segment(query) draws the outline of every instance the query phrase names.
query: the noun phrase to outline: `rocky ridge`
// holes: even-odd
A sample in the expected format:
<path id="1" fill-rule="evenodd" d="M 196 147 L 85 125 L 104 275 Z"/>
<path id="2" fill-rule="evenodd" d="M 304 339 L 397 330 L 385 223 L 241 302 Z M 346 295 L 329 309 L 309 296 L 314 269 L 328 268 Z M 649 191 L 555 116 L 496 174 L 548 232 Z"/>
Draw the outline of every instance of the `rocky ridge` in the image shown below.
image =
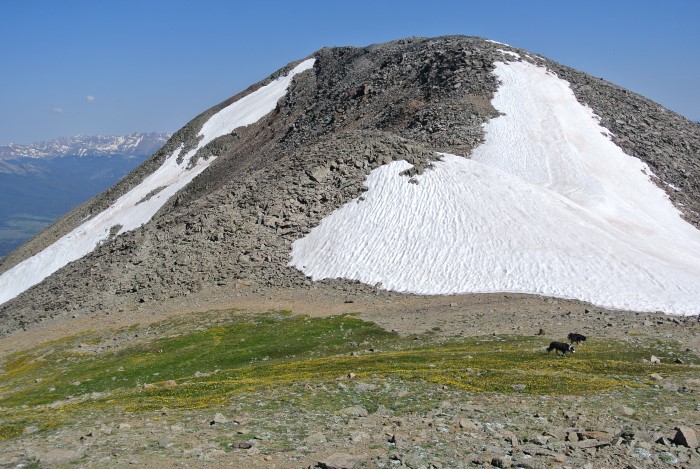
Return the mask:
<path id="1" fill-rule="evenodd" d="M 545 66 L 569 82 L 580 101 L 590 106 L 613 133 L 618 144 L 650 165 L 665 191 L 690 223 L 700 227 L 700 163 L 697 157 L 700 146 L 700 126 L 626 90 L 521 50 L 477 38 L 448 37 L 432 39 L 412 38 L 361 48 L 325 48 L 312 55 L 317 59 L 314 70 L 297 77 L 276 110 L 257 123 L 220 138 L 199 151 L 198 159 L 217 153 L 219 158 L 199 177 L 164 206 L 146 226 L 105 243 L 85 258 L 73 263 L 0 308 L 0 334 L 58 315 L 117 310 L 195 294 L 206 289 L 261 291 L 266 288 L 309 288 L 303 274 L 287 266 L 291 242 L 302 236 L 336 208 L 362 195 L 366 174 L 391 160 L 406 159 L 415 166 L 405 177 L 428 170 L 437 150 L 466 156 L 483 141 L 482 125 L 499 113 L 489 104 L 498 85 L 492 71 L 496 61 L 528 60 Z M 79 208 L 4 261 L 0 273 L 55 240 L 83 218 L 97 212 L 153 171 L 180 143 L 191 147 L 203 122 L 215 112 L 291 68 L 291 64 L 264 81 L 198 116 L 174 135 L 161 150 L 117 186 Z M 373 288 L 343 281 L 346 288 L 368 291 Z"/>

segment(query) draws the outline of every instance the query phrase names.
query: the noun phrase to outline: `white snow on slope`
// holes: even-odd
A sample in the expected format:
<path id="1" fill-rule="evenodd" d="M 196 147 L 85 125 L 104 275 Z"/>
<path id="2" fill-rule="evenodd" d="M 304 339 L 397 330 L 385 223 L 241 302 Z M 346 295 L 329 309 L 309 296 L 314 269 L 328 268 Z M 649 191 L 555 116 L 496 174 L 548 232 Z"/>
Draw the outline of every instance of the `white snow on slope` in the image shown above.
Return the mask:
<path id="1" fill-rule="evenodd" d="M 507 46 L 510 47 L 510 45 L 508 44 L 493 40 L 487 39 L 484 40 L 487 42 L 489 42 L 494 44 Z"/>
<path id="2" fill-rule="evenodd" d="M 497 49 L 498 51 L 505 55 L 508 55 L 517 59 L 521 58 L 519 54 L 515 52 L 502 49 Z"/>
<path id="3" fill-rule="evenodd" d="M 166 159 L 163 165 L 143 180 L 140 184 L 118 199 L 108 208 L 37 254 L 17 265 L 0 276 L 0 304 L 8 301 L 69 263 L 82 257 L 94 250 L 97 245 L 107 239 L 112 228 L 119 227 L 119 234 L 132 230 L 148 222 L 167 200 L 188 184 L 214 161 L 215 156 L 206 160 L 200 159 L 193 167 L 188 169 L 190 158 L 201 148 L 216 138 L 231 132 L 238 127 L 250 125 L 273 110 L 279 100 L 285 95 L 293 76 L 313 67 L 315 59 L 309 59 L 299 64 L 288 74 L 277 79 L 233 103 L 212 116 L 202 127 L 200 133 L 202 137 L 197 147 L 183 156 L 181 164 L 177 162 L 181 149 L 177 150 Z M 163 188 L 147 200 L 146 196 L 159 188 Z"/>
<path id="4" fill-rule="evenodd" d="M 305 237 L 293 243 L 291 264 L 315 279 L 343 277 L 371 284 L 382 282 L 382 289 L 427 294 L 486 292 L 520 292 L 579 299 L 607 307 L 643 311 L 661 310 L 679 315 L 700 313 L 700 231 L 683 221 L 662 190 L 651 183 L 647 166 L 624 153 L 606 137 L 591 110 L 577 102 L 567 83 L 535 65 L 523 62 L 497 65 L 495 72 L 501 82 L 492 104 L 505 115 L 486 124 L 486 142 L 473 153 L 473 160 L 447 154 L 413 184 L 398 174 L 411 166 L 403 160 L 376 169 L 367 178 L 367 193 L 328 216 Z"/>

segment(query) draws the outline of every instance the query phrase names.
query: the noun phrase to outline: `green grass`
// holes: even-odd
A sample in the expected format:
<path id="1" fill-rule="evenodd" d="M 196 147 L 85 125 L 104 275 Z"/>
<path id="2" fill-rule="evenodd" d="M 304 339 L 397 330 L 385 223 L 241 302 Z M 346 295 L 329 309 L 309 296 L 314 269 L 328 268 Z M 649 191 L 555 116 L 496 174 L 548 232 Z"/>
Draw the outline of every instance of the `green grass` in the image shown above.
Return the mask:
<path id="1" fill-rule="evenodd" d="M 351 388 L 342 396 L 297 391 L 307 386 L 335 385 L 337 378 L 354 373 L 357 379 L 372 382 L 388 381 L 424 391 L 433 386 L 445 386 L 470 392 L 522 393 L 559 395 L 608 393 L 619 389 L 650 388 L 650 373 L 680 377 L 691 376 L 699 358 L 683 351 L 674 342 L 652 341 L 634 343 L 590 340 L 578 348 L 577 355 L 565 357 L 545 353 L 542 338 L 516 336 L 480 337 L 438 344 L 428 333 L 419 341 L 408 340 L 350 315 L 313 319 L 279 312 L 247 317 L 231 311 L 210 313 L 141 328 L 133 327 L 113 332 L 112 337 L 128 338 L 118 350 L 84 354 L 77 344 L 100 344 L 110 337 L 86 334 L 40 345 L 31 350 L 6 357 L 0 366 L 5 372 L 0 383 L 0 440 L 16 437 L 29 425 L 44 430 L 59 426 L 89 412 L 94 413 L 114 411 L 142 412 L 164 408 L 188 410 L 224 404 L 237 396 L 289 389 L 288 404 L 331 410 L 350 402 L 390 406 L 395 404 L 390 394 L 371 402 Z M 660 366 L 644 362 L 653 354 L 663 359 Z M 682 358 L 684 365 L 671 364 L 675 357 Z"/>

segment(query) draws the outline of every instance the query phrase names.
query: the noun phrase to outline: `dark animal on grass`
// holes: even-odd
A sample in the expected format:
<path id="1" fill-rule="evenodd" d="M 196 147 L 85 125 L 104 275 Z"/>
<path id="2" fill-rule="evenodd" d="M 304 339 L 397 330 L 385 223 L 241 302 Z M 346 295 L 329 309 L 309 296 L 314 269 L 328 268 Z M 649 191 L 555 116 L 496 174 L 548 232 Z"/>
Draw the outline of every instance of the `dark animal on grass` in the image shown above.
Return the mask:
<path id="1" fill-rule="evenodd" d="M 547 354 L 553 350 L 557 353 L 561 352 L 564 356 L 568 353 L 575 353 L 574 347 L 567 343 L 557 342 L 555 341 L 550 343 L 549 347 L 547 349 Z"/>
<path id="2" fill-rule="evenodd" d="M 569 340 L 571 344 L 577 344 L 586 341 L 586 336 L 576 333 L 571 333 L 567 335 Z"/>

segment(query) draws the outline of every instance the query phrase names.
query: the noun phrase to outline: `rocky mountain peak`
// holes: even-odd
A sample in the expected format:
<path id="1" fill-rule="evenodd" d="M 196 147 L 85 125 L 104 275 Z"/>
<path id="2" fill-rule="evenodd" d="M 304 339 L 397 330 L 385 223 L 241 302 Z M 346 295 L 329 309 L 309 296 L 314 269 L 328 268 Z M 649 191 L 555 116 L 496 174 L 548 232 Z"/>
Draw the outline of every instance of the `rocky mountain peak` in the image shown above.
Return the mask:
<path id="1" fill-rule="evenodd" d="M 37 320 L 39 316 L 116 310 L 148 303 L 173 304 L 187 296 L 215 297 L 220 294 L 259 294 L 269 288 L 310 288 L 312 283 L 300 269 L 290 266 L 292 246 L 340 207 L 364 202 L 368 175 L 395 162 L 408 162 L 399 176 L 408 184 L 420 186 L 424 173 L 442 164 L 446 153 L 466 160 L 487 141 L 486 124 L 504 115 L 493 102 L 504 81 L 497 73 L 500 64 L 522 64 L 527 70 L 542 69 L 566 83 L 580 105 L 589 107 L 609 134 L 604 138 L 647 165 L 652 178 L 690 224 L 700 227 L 700 126 L 634 93 L 529 52 L 480 38 L 452 36 L 440 38 L 409 38 L 366 47 L 325 48 L 276 72 L 270 77 L 195 117 L 138 169 L 107 192 L 77 209 L 7 258 L 0 268 L 6 275 L 32 255 L 42 252 L 58 239 L 109 208 L 118 198 L 127 196 L 164 168 L 198 172 L 189 184 L 170 193 L 165 186 L 150 187 L 143 195 L 141 204 L 161 194 L 163 203 L 144 225 L 128 231 L 117 225 L 100 228 L 107 234 L 90 253 L 59 268 L 57 272 L 0 307 L 0 315 L 5 332 Z M 264 99 L 280 86 L 287 86 L 268 112 L 253 123 L 220 127 L 221 133 L 207 135 L 207 126 L 247 99 Z M 369 286 L 338 279 L 343 288 L 365 291 L 383 287 L 381 282 L 371 282 Z M 418 238 L 410 252 L 396 252 L 396 256 L 421 256 L 421 245 L 435 240 Z M 513 284 L 512 290 L 546 293 Z M 510 230 L 529 230 L 525 225 Z M 353 231 L 352 222 L 343 229 Z M 498 275 L 509 276 L 507 268 Z M 381 249 L 391 249 L 389 241 Z"/>

